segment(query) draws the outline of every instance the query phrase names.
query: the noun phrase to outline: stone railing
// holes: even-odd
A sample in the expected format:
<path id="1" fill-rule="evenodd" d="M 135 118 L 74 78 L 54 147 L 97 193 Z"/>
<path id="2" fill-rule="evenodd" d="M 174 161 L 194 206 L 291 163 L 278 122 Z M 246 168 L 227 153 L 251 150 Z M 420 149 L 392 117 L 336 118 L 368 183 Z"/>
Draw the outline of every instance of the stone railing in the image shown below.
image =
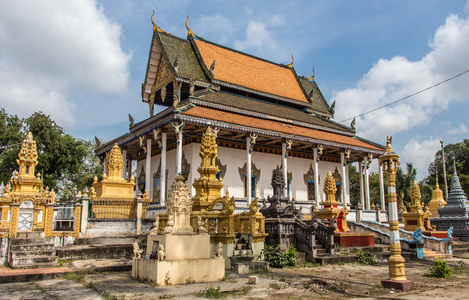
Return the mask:
<path id="1" fill-rule="evenodd" d="M 317 239 L 325 248 L 327 252 L 331 254 L 335 254 L 334 233 L 335 228 L 327 224 L 320 221 L 311 220 L 309 223 L 313 229 L 313 231 Z"/>
<path id="2" fill-rule="evenodd" d="M 313 228 L 305 222 L 301 220 L 296 218 L 295 227 L 295 236 L 296 246 L 297 250 L 306 253 L 307 259 L 311 259 L 317 256 L 316 241 L 315 234 L 314 236 Z"/>

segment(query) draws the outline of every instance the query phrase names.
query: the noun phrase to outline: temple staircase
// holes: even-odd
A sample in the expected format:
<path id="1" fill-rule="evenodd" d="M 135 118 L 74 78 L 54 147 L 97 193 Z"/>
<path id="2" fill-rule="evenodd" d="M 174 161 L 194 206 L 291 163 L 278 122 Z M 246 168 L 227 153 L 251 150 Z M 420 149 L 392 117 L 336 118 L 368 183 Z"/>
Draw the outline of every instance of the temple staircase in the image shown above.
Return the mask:
<path id="1" fill-rule="evenodd" d="M 461 241 L 461 239 L 459 238 L 453 238 L 453 243 L 452 248 L 453 256 L 466 258 L 464 257 L 469 257 L 469 241 Z"/>
<path id="2" fill-rule="evenodd" d="M 18 238 L 12 239 L 11 238 L 10 247 L 9 263 L 11 268 L 20 269 L 40 268 L 55 267 L 58 259 L 56 254 L 56 250 L 54 246 L 53 238 L 45 238 L 40 236 L 41 232 L 26 232 L 24 233 L 19 233 Z"/>

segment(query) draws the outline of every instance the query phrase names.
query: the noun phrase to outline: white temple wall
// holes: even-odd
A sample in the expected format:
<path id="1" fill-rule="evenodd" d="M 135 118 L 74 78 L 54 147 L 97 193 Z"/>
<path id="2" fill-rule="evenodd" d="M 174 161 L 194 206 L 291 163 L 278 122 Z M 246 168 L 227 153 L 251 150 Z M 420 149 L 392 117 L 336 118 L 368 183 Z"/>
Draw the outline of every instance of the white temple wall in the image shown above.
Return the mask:
<path id="1" fill-rule="evenodd" d="M 245 198 L 244 191 L 244 184 L 241 180 L 238 169 L 243 167 L 247 160 L 245 149 L 235 149 L 218 146 L 218 157 L 223 165 L 226 165 L 226 173 L 223 179 L 224 187 L 222 190 L 222 197 L 228 188 L 230 197 L 241 198 Z M 259 182 L 256 187 L 256 194 L 259 199 L 263 199 L 273 195 L 273 191 L 271 186 L 272 170 L 282 163 L 282 156 L 254 151 L 252 154 L 252 160 L 256 167 L 261 170 Z M 312 159 L 289 157 L 287 160 L 287 166 L 288 172 L 292 172 L 292 181 L 290 185 L 290 197 L 292 197 L 297 201 L 308 201 L 307 188 L 303 176 L 307 173 L 313 161 Z M 195 190 L 192 186 L 194 179 L 200 176 L 197 169 L 200 165 L 201 159 L 199 155 L 200 144 L 196 143 L 192 143 L 187 145 L 183 146 L 183 154 L 190 166 L 190 171 L 187 182 L 191 189 L 192 196 L 195 196 Z M 340 163 L 336 163 L 321 161 L 319 163 L 319 183 L 320 197 L 319 201 L 323 201 L 324 197 L 323 188 L 323 183 L 328 171 L 333 173 L 336 167 L 342 176 Z M 167 186 L 168 192 L 176 176 L 176 148 L 167 152 L 167 167 L 168 171 Z M 151 184 L 153 184 L 153 174 L 157 172 L 160 161 L 160 155 L 152 156 L 151 170 L 152 174 L 152 180 Z M 145 168 L 145 160 L 137 161 L 137 178 L 140 174 L 142 167 Z"/>

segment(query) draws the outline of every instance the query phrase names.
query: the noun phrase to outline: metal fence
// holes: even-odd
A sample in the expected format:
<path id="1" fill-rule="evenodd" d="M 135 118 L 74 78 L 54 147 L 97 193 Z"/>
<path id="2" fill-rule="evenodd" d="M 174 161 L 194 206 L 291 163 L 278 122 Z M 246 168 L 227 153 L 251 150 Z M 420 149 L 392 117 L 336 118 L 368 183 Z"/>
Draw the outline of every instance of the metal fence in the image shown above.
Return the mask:
<path id="1" fill-rule="evenodd" d="M 71 206 L 60 206 L 62 205 L 54 207 L 54 209 L 52 229 L 54 231 L 74 231 L 75 217 L 75 207 Z"/>

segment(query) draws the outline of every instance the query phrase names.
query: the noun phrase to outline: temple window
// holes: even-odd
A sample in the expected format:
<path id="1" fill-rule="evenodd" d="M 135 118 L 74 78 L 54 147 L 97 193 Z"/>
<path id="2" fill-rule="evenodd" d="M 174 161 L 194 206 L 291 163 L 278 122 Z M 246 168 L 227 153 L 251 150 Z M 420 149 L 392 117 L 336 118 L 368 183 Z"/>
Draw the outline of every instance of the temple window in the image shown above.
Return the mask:
<path id="1" fill-rule="evenodd" d="M 138 188 L 139 190 L 142 194 L 145 193 L 145 173 L 143 165 L 142 166 L 141 171 L 138 177 Z"/>
<path id="2" fill-rule="evenodd" d="M 26 174 L 29 174 L 29 165 L 26 165 Z"/>
<path id="3" fill-rule="evenodd" d="M 251 162 L 251 197 L 256 197 L 256 195 L 257 185 L 260 179 L 261 171 L 261 170 L 257 168 L 253 162 Z M 239 174 L 244 186 L 244 197 L 247 197 L 247 186 L 246 181 L 247 167 L 247 163 L 245 163 L 243 167 L 238 169 Z"/>
<path id="4" fill-rule="evenodd" d="M 312 164 L 310 164 L 310 167 L 306 174 L 304 174 L 304 181 L 307 187 L 308 201 L 315 201 L 315 193 L 314 174 L 314 170 L 312 166 Z"/>

